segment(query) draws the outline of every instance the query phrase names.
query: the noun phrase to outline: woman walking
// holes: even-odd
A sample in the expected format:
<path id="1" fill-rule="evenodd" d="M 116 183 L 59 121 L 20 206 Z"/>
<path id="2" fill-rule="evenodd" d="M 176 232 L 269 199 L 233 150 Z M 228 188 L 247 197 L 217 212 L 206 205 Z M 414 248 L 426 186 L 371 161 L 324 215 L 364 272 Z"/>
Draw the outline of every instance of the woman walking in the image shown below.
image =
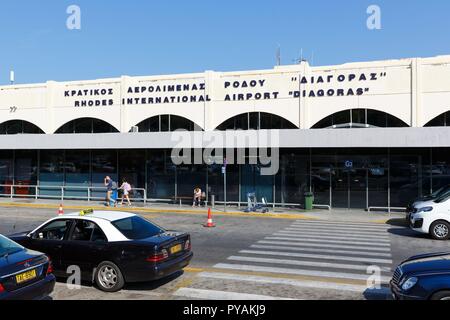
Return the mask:
<path id="1" fill-rule="evenodd" d="M 131 186 L 127 181 L 126 179 L 123 179 L 121 187 L 119 189 L 123 191 L 122 199 L 121 204 L 123 207 L 124 199 L 127 199 L 128 205 L 129 206 L 131 206 L 131 202 L 129 196 L 129 194 L 131 190 Z"/>

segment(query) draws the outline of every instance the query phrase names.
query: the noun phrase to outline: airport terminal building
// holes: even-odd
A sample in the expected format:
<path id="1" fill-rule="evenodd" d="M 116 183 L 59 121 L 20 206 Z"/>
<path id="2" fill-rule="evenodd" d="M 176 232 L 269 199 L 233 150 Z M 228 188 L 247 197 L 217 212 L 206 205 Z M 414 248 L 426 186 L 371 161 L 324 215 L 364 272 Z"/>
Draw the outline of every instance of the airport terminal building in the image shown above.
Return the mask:
<path id="1" fill-rule="evenodd" d="M 314 192 L 316 206 L 321 208 L 402 209 L 413 199 L 450 183 L 450 56 L 352 63 L 334 66 L 311 67 L 307 62 L 265 70 L 238 72 L 220 72 L 208 71 L 196 74 L 138 77 L 123 76 L 119 78 L 68 82 L 49 81 L 41 84 L 0 86 L 0 197 L 86 199 L 92 200 L 104 198 L 103 179 L 107 174 L 116 180 L 127 179 L 135 190 L 133 198 L 146 201 L 189 202 L 194 187 L 199 186 L 218 202 L 223 201 L 225 190 L 228 202 L 246 204 L 248 192 L 256 192 L 259 199 L 265 197 L 274 206 L 303 206 L 305 192 Z M 222 163 L 185 163 L 176 165 L 173 160 L 173 148 L 192 147 L 196 150 L 211 148 L 244 151 L 248 162 L 242 163 L 227 158 L 227 181 L 225 189 Z M 252 157 L 251 149 L 268 147 L 279 156 L 279 169 L 272 175 L 261 174 L 265 165 Z M 246 140 L 250 133 L 258 133 L 257 141 Z"/>

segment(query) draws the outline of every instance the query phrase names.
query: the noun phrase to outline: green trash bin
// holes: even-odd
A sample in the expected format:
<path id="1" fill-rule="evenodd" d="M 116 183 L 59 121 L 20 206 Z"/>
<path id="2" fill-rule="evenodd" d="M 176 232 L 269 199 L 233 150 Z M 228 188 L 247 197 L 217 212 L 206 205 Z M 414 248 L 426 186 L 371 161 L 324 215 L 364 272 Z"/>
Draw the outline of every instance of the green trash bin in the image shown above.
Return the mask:
<path id="1" fill-rule="evenodd" d="M 305 210 L 311 210 L 313 209 L 314 197 L 313 193 L 308 192 L 304 194 L 305 198 Z"/>

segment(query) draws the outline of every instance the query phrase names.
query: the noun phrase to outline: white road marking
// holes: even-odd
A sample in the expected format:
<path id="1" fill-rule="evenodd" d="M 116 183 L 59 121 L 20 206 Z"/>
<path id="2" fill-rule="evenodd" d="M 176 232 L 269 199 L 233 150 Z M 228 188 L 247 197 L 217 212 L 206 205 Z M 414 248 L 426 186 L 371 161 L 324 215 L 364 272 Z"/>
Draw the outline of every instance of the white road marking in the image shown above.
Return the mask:
<path id="1" fill-rule="evenodd" d="M 363 265 L 342 264 L 336 263 L 320 262 L 300 260 L 281 259 L 263 258 L 256 257 L 238 256 L 230 256 L 226 260 L 245 262 L 265 263 L 272 264 L 281 264 L 299 266 L 339 269 L 352 270 L 367 271 L 369 266 Z M 385 272 L 390 272 L 392 268 L 385 267 L 381 267 L 381 270 Z"/>
<path id="2" fill-rule="evenodd" d="M 393 262 L 392 260 L 384 259 L 378 259 L 359 257 L 340 256 L 332 255 L 328 255 L 308 254 L 287 252 L 273 251 L 268 251 L 246 250 L 242 250 L 238 253 L 245 254 L 268 255 L 275 256 L 296 257 L 300 258 L 315 259 L 325 260 L 340 261 L 347 261 L 368 263 L 377 264 L 387 264 L 391 265 Z"/>
<path id="3" fill-rule="evenodd" d="M 311 239 L 317 238 L 319 239 L 340 240 L 345 240 L 366 241 L 370 241 L 382 243 L 388 243 L 391 241 L 388 239 L 380 239 L 362 238 L 351 236 L 326 236 L 316 235 L 318 234 L 313 235 L 302 233 L 291 234 L 284 231 L 281 231 L 277 233 L 272 234 L 275 236 L 296 237 L 300 236 L 301 237 L 307 237 Z"/>
<path id="4" fill-rule="evenodd" d="M 203 272 L 198 274 L 199 277 L 206 278 L 247 282 L 269 284 L 276 284 L 293 286 L 305 288 L 324 289 L 328 290 L 347 291 L 364 293 L 366 292 L 371 293 L 371 292 L 379 294 L 390 294 L 390 289 L 382 287 L 381 289 L 368 288 L 367 286 L 350 284 L 315 281 L 303 280 L 297 280 L 285 278 L 277 278 L 260 276 L 248 275 L 231 274 L 215 272 Z"/>
<path id="5" fill-rule="evenodd" d="M 375 229 L 386 230 L 390 228 L 390 226 L 386 225 L 371 224 L 361 223 L 334 222 L 324 221 L 317 222 L 313 221 L 299 220 L 294 222 L 294 224 L 301 225 L 322 225 L 337 226 L 341 226 L 345 227 L 347 226 L 351 227 L 366 228 L 371 228 Z"/>
<path id="6" fill-rule="evenodd" d="M 267 237 L 264 239 L 269 240 L 283 240 L 292 241 L 313 242 L 319 242 L 324 244 L 328 243 L 337 244 L 345 244 L 364 245 L 376 247 L 390 247 L 390 243 L 384 244 L 386 243 L 375 243 L 371 242 L 355 241 L 333 240 L 312 239 L 305 237 L 297 237 L 293 238 L 285 237 Z"/>
<path id="7" fill-rule="evenodd" d="M 310 226 L 290 226 L 286 228 L 285 229 L 285 230 L 292 231 L 311 231 L 315 232 L 319 234 L 324 233 L 342 233 L 349 234 L 362 235 L 385 236 L 389 233 L 385 232 L 377 231 L 363 231 L 359 229 L 357 230 L 347 230 L 340 228 L 330 228 L 326 227 Z"/>
<path id="8" fill-rule="evenodd" d="M 271 296 L 241 293 L 231 292 L 212 290 L 196 289 L 192 288 L 180 288 L 172 295 L 179 296 L 199 299 L 214 300 L 294 300 L 294 299 L 275 297 Z"/>
<path id="9" fill-rule="evenodd" d="M 297 242 L 281 241 L 274 241 L 260 240 L 262 241 L 258 241 L 258 243 L 263 244 L 272 244 L 289 246 L 312 247 L 327 248 L 348 249 L 363 250 L 374 251 L 389 252 L 392 250 L 389 248 L 378 248 L 365 246 L 343 245 L 336 245 L 324 243 L 304 243 L 306 242 L 301 243 Z"/>
<path id="10" fill-rule="evenodd" d="M 343 237 L 350 238 L 360 239 L 381 240 L 390 241 L 389 235 L 377 235 L 357 234 L 350 233 L 346 232 L 338 233 L 334 232 L 324 235 L 327 236 Z M 294 235 L 308 235 L 321 237 L 323 233 L 324 232 L 317 232 L 306 230 L 300 231 L 296 231 L 282 230 L 277 232 L 282 233 Z"/>
<path id="11" fill-rule="evenodd" d="M 269 245 L 251 245 L 251 248 L 262 249 L 277 250 L 298 251 L 309 252 L 320 253 L 349 254 L 362 256 L 383 257 L 392 257 L 391 253 L 386 253 L 370 252 L 362 251 L 340 250 L 336 250 L 316 248 L 306 248 L 290 247 L 282 245 L 273 246 Z"/>
<path id="12" fill-rule="evenodd" d="M 345 279 L 360 280 L 367 281 L 371 275 L 357 274 L 334 272 L 323 271 L 307 270 L 286 268 L 257 266 L 253 265 L 229 264 L 223 263 L 219 263 L 214 266 L 214 268 L 232 270 L 263 272 L 279 274 L 291 274 L 307 276 L 321 277 L 326 278 Z M 381 276 L 382 283 L 389 283 L 390 279 L 389 277 Z"/>

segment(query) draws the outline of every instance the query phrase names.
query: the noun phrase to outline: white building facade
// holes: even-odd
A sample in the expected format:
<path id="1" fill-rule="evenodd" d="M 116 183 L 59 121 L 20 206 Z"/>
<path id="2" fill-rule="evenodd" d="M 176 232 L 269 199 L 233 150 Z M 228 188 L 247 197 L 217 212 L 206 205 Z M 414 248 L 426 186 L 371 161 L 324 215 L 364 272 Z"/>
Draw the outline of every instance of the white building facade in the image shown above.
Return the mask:
<path id="1" fill-rule="evenodd" d="M 450 126 L 450 56 L 353 63 L 335 66 L 311 67 L 307 62 L 265 70 L 238 72 L 216 72 L 163 76 L 135 77 L 66 82 L 49 81 L 42 84 L 0 86 L 0 182 L 3 196 L 58 197 L 63 195 L 82 198 L 95 198 L 95 188 L 101 185 L 101 176 L 107 174 L 132 181 L 142 198 L 176 201 L 189 197 L 194 186 L 199 185 L 220 200 L 224 194 L 220 169 L 204 165 L 171 168 L 169 151 L 177 145 L 171 132 L 178 129 L 196 132 L 201 142 L 196 148 L 206 148 L 203 137 L 225 131 L 229 134 L 246 135 L 241 130 L 277 133 L 282 165 L 279 172 L 271 177 L 262 177 L 256 164 L 230 166 L 229 199 L 235 203 L 245 203 L 247 191 L 255 191 L 275 205 L 302 205 L 305 190 L 315 193 L 317 206 L 351 208 L 402 208 L 413 198 L 430 192 L 446 184 L 448 156 Z M 216 147 L 243 149 L 253 146 L 243 145 L 229 145 L 225 142 Z M 267 142 L 259 141 L 254 147 L 264 147 Z M 129 159 L 131 149 L 135 157 Z M 81 158 L 71 154 L 84 154 Z"/>

